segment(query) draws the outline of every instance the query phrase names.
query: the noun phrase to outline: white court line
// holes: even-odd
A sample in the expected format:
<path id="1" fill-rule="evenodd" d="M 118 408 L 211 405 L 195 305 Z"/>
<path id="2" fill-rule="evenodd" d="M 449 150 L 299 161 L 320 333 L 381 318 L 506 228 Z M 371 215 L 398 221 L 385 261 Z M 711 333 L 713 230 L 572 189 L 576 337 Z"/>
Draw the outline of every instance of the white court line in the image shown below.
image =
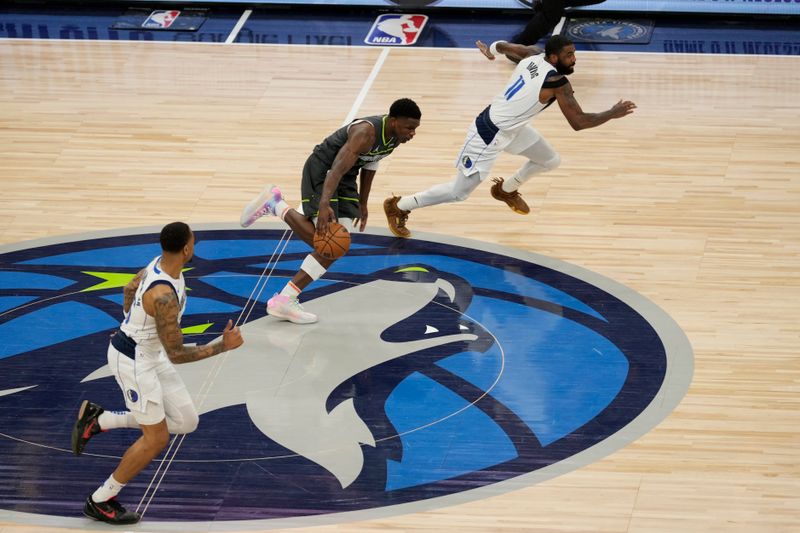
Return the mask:
<path id="1" fill-rule="evenodd" d="M 361 89 L 361 90 L 342 125 L 350 123 L 354 118 L 380 70 L 390 50 L 388 47 L 384 47 L 370 74 Z"/>
<path id="2" fill-rule="evenodd" d="M 562 29 L 565 23 L 566 19 L 565 17 L 562 17 L 559 22 L 554 28 L 552 31 L 552 35 L 557 35 L 561 34 Z"/>
<path id="3" fill-rule="evenodd" d="M 225 42 L 225 44 L 231 44 L 234 40 L 249 17 L 252 13 L 252 9 L 247 9 L 249 10 L 245 10 L 232 30 Z"/>

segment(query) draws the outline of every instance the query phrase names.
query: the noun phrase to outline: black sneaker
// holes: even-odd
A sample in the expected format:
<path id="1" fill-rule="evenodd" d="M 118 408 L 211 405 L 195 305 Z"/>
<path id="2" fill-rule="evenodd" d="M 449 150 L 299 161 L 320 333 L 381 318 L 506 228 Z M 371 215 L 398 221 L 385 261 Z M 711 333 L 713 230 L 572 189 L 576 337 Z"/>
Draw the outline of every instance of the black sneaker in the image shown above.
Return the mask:
<path id="1" fill-rule="evenodd" d="M 98 420 L 99 415 L 105 411 L 102 407 L 84 399 L 79 410 L 78 417 L 73 428 L 71 439 L 71 446 L 73 451 L 76 456 L 80 456 L 89 439 L 93 436 L 101 431 Z"/>
<path id="2" fill-rule="evenodd" d="M 93 519 L 113 524 L 133 524 L 138 522 L 142 516 L 139 513 L 127 511 L 114 497 L 105 502 L 98 503 L 93 501 L 90 495 L 85 502 L 83 511 L 84 515 Z"/>

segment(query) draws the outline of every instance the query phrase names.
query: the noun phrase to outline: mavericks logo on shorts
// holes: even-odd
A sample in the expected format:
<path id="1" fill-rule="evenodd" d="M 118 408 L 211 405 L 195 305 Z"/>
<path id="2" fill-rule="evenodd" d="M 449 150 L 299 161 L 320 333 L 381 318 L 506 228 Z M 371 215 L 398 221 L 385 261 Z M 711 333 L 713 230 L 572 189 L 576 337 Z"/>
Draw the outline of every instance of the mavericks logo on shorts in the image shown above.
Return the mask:
<path id="1" fill-rule="evenodd" d="M 136 403 L 138 400 L 138 394 L 135 390 L 131 389 L 128 389 L 127 392 L 128 399 L 133 403 Z"/>
<path id="2" fill-rule="evenodd" d="M 462 157 L 461 162 L 464 167 L 468 169 L 470 169 L 473 165 L 473 163 L 469 157 L 465 155 L 465 156 Z"/>
<path id="3" fill-rule="evenodd" d="M 364 42 L 371 45 L 398 46 L 408 46 L 416 43 L 426 24 L 428 19 L 426 15 L 410 14 L 385 14 L 377 17 Z"/>

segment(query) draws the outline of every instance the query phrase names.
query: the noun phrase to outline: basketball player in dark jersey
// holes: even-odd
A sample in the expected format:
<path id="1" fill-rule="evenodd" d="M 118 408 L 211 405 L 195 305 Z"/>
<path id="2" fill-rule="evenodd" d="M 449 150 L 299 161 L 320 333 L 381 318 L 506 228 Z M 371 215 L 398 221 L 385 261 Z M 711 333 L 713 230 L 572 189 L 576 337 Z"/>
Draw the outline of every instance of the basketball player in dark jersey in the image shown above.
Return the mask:
<path id="1" fill-rule="evenodd" d="M 267 186 L 261 194 L 244 209 L 239 223 L 245 228 L 265 214 L 279 216 L 303 241 L 312 246 L 315 232 L 325 234 L 331 221 L 337 221 L 351 231 L 358 222 L 360 232 L 365 229 L 368 216 L 367 204 L 373 180 L 380 160 L 392 153 L 397 146 L 412 139 L 420 123 L 421 113 L 416 103 L 404 97 L 392 103 L 388 114 L 357 119 L 334 132 L 315 147 L 304 165 L 301 184 L 302 212 L 291 208 L 282 198 L 280 189 L 273 185 Z M 267 301 L 268 314 L 296 323 L 304 324 L 317 322 L 317 316 L 304 310 L 298 302 L 299 293 L 313 281 L 320 278 L 334 261 L 323 257 L 314 251 L 305 258 L 300 269 L 280 292 Z M 360 190 L 357 182 L 360 177 Z"/>

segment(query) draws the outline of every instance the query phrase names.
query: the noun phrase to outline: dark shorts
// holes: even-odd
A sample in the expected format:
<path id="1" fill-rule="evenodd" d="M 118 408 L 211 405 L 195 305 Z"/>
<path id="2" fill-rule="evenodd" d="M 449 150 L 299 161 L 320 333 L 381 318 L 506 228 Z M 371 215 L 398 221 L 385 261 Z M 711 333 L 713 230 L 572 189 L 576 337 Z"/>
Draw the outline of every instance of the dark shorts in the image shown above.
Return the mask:
<path id="1" fill-rule="evenodd" d="M 318 216 L 320 196 L 322 192 L 325 178 L 329 169 L 318 157 L 312 154 L 307 160 L 303 168 L 301 187 L 303 215 L 309 218 Z M 357 173 L 343 176 L 335 193 L 331 200 L 330 204 L 337 218 L 360 218 L 360 212 L 359 195 L 357 185 Z"/>

